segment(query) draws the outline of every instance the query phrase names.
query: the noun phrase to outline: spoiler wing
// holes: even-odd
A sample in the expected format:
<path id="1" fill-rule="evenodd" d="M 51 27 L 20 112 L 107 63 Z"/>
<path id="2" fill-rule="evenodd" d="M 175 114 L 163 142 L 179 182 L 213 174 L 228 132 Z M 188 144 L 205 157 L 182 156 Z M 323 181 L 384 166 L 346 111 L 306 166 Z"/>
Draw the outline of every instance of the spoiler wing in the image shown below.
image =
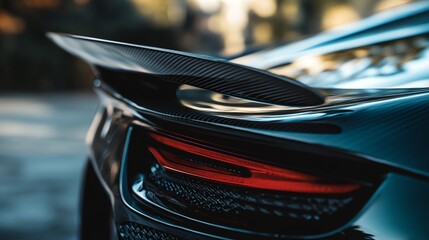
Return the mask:
<path id="1" fill-rule="evenodd" d="M 116 42 L 65 34 L 48 33 L 48 37 L 65 50 L 85 61 L 96 69 L 101 68 L 117 71 L 124 71 L 136 74 L 144 80 L 145 75 L 151 75 L 162 81 L 167 81 L 176 85 L 186 84 L 197 87 L 244 99 L 277 105 L 296 106 L 310 106 L 322 104 L 324 100 L 323 96 L 312 89 L 296 81 L 261 70 L 229 62 L 223 59 L 188 53 L 151 47 Z"/>

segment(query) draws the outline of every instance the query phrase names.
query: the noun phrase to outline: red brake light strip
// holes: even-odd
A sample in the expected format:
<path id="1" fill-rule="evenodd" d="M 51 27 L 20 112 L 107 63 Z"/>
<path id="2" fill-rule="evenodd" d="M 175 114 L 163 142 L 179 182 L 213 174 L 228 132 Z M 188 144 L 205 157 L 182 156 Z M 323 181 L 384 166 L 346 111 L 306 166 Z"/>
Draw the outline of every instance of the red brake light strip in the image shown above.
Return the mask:
<path id="1" fill-rule="evenodd" d="M 188 153 L 213 160 L 237 166 L 243 167 L 250 172 L 250 176 L 246 177 L 223 173 L 216 169 L 208 167 L 202 167 L 197 164 L 188 164 L 178 161 L 173 161 L 168 159 L 158 150 L 153 147 L 149 147 L 149 150 L 161 165 L 167 169 L 176 172 L 210 180 L 225 183 L 246 187 L 270 190 L 305 193 L 322 194 L 339 194 L 351 192 L 361 187 L 357 184 L 351 183 L 332 184 L 320 183 L 321 178 L 314 176 L 261 163 L 222 153 L 200 147 L 167 137 L 155 134 L 149 136 L 158 142 L 175 149 Z"/>

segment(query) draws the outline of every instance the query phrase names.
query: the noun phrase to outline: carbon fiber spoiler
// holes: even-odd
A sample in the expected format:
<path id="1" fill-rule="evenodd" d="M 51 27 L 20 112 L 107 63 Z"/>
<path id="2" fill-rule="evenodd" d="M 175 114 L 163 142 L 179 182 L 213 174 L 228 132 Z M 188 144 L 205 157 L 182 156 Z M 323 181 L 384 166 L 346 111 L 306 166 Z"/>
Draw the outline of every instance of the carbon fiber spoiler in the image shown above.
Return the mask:
<path id="1" fill-rule="evenodd" d="M 290 106 L 308 106 L 319 105 L 324 102 L 324 97 L 312 89 L 296 81 L 261 70 L 229 62 L 223 59 L 188 53 L 151 47 L 123 43 L 65 34 L 50 33 L 46 35 L 58 45 L 70 53 L 80 58 L 97 69 L 101 68 L 116 71 L 124 71 L 139 75 L 143 81 L 147 75 L 158 77 L 159 81 L 165 81 L 178 85 L 185 84 L 240 98 L 271 104 Z"/>

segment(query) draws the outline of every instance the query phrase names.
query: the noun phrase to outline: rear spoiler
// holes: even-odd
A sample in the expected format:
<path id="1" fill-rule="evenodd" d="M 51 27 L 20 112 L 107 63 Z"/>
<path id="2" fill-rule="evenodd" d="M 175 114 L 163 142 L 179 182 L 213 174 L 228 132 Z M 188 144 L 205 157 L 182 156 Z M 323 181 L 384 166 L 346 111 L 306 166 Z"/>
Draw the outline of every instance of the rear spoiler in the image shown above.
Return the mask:
<path id="1" fill-rule="evenodd" d="M 269 72 L 229 62 L 223 59 L 201 55 L 157 48 L 123 43 L 65 34 L 50 33 L 46 35 L 58 45 L 70 53 L 80 58 L 97 69 L 108 69 L 112 71 L 129 72 L 140 77 L 142 81 L 147 76 L 157 77 L 160 81 L 165 81 L 178 85 L 185 84 L 244 99 L 277 105 L 294 106 L 312 106 L 324 103 L 324 97 L 314 90 L 294 80 L 273 74 Z"/>

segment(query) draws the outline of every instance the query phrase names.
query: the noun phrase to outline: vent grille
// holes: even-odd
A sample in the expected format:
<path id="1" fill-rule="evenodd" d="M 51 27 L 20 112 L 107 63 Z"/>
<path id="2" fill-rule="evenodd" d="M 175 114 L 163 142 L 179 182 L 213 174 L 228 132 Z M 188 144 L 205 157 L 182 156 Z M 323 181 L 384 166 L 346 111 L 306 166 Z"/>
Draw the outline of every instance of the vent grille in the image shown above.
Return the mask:
<path id="1" fill-rule="evenodd" d="M 122 224 L 118 225 L 118 229 L 119 239 L 122 240 L 160 240 L 158 239 L 167 240 L 180 240 L 181 238 L 175 236 L 155 229 L 135 223 L 131 222 L 129 222 Z"/>
<path id="2" fill-rule="evenodd" d="M 174 194 L 177 200 L 187 203 L 201 211 L 205 211 L 220 214 L 225 214 L 234 215 L 238 218 L 242 218 L 247 214 L 258 214 L 272 216 L 285 217 L 300 220 L 312 220 L 317 221 L 326 216 L 332 215 L 352 201 L 352 197 L 331 197 L 327 198 L 317 197 L 296 197 L 267 192 L 259 194 L 259 191 L 251 190 L 245 190 L 237 187 L 225 186 L 193 178 L 171 174 L 176 176 L 167 177 L 162 177 L 152 174 L 150 182 L 153 196 L 157 196 L 160 199 L 164 198 L 162 192 L 168 195 Z"/>
<path id="3" fill-rule="evenodd" d="M 186 176 L 179 173 L 172 173 L 155 163 L 144 180 L 136 182 L 133 188 L 134 193 L 152 204 L 189 217 L 209 222 L 239 229 L 245 229 L 253 231 L 275 233 L 281 234 L 285 233 L 298 235 L 311 232 L 323 232 L 339 226 L 332 226 L 332 223 L 341 223 L 345 213 L 349 213 L 359 200 L 359 191 L 353 194 L 333 195 L 316 195 L 303 194 L 299 195 L 274 191 L 269 191 L 239 187 Z"/>

